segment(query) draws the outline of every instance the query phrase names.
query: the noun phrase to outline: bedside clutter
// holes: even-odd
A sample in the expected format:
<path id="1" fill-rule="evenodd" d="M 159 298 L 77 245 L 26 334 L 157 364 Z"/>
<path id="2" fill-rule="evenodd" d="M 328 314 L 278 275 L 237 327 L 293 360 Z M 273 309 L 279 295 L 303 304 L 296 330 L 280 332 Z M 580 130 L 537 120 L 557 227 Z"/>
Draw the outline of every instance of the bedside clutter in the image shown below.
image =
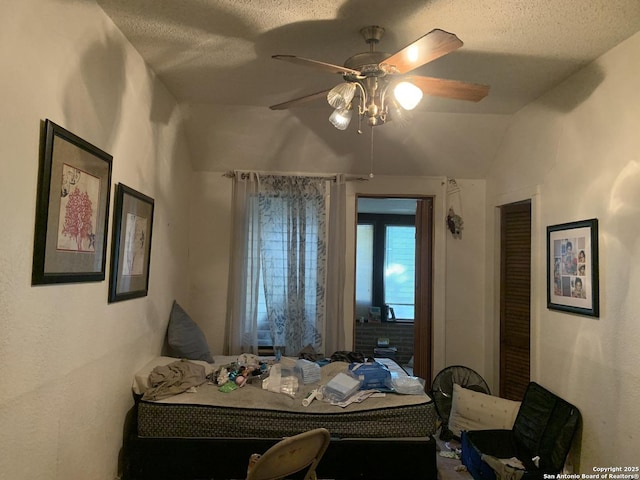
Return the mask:
<path id="1" fill-rule="evenodd" d="M 414 331 L 412 323 L 398 322 L 382 322 L 378 323 L 356 323 L 355 332 L 355 339 L 354 350 L 362 352 L 367 356 L 380 357 L 394 355 L 395 360 L 402 365 L 407 363 L 414 354 Z M 379 348 L 388 348 L 391 347 L 397 350 L 380 350 L 381 354 L 374 353 L 374 349 Z M 379 345 L 379 339 L 388 339 L 388 345 Z"/>
<path id="2" fill-rule="evenodd" d="M 374 357 L 376 357 L 396 359 L 397 352 L 397 348 L 392 346 L 388 346 L 386 347 L 375 347 L 374 350 Z"/>

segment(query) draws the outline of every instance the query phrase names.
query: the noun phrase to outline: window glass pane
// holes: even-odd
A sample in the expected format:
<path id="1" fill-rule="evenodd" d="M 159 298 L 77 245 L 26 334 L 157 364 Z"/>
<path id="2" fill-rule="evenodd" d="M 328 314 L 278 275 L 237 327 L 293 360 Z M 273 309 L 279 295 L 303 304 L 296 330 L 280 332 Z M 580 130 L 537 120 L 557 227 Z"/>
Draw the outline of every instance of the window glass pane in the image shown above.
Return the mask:
<path id="1" fill-rule="evenodd" d="M 395 226 L 387 225 L 386 230 L 386 236 L 384 274 L 384 281 L 385 303 L 394 309 L 396 319 L 414 319 L 415 283 L 415 226 Z"/>
<path id="2" fill-rule="evenodd" d="M 373 225 L 367 224 L 358 224 L 357 229 L 356 266 L 356 317 L 367 317 L 369 308 L 372 304 L 373 298 Z"/>
<path id="3" fill-rule="evenodd" d="M 262 275 L 259 276 L 259 292 L 258 303 L 257 324 L 258 346 L 272 346 L 272 342 L 269 330 L 269 324 L 268 326 L 266 303 L 264 292 L 264 287 Z"/>

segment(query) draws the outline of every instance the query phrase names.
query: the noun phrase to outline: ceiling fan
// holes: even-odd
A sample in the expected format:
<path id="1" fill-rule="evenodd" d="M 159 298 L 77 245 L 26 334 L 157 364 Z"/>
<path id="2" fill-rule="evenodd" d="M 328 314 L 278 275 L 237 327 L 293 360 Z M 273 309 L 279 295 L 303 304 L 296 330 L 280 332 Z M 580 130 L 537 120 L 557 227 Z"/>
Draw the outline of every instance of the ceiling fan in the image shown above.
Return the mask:
<path id="1" fill-rule="evenodd" d="M 359 53 L 348 58 L 342 66 L 327 63 L 291 55 L 273 55 L 272 58 L 311 67 L 328 72 L 340 74 L 345 82 L 333 88 L 270 106 L 271 110 L 282 110 L 325 96 L 329 104 L 335 109 L 329 119 L 336 128 L 344 130 L 348 127 L 355 107 L 360 120 L 365 118 L 370 126 L 382 125 L 395 116 L 402 116 L 403 111 L 415 108 L 424 94 L 448 98 L 478 102 L 488 94 L 489 86 L 467 82 L 415 75 L 406 75 L 415 69 L 447 54 L 461 47 L 463 43 L 456 35 L 440 29 L 434 29 L 399 51 L 391 55 L 384 52 L 376 51 L 375 47 L 385 32 L 384 28 L 379 26 L 368 26 L 359 31 L 371 49 L 367 52 Z M 393 91 L 393 95 L 387 95 L 388 91 Z M 359 101 L 354 105 L 354 99 Z"/>

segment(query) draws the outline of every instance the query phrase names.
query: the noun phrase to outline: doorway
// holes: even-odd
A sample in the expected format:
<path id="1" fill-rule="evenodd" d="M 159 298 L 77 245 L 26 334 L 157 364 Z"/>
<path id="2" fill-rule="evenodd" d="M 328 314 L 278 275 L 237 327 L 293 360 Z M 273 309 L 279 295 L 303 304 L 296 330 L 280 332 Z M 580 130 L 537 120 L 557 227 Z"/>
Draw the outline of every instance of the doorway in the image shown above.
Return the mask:
<path id="1" fill-rule="evenodd" d="M 500 323 L 500 396 L 512 400 L 521 401 L 530 379 L 530 356 L 531 248 L 531 202 L 529 200 L 502 206 L 501 212 Z"/>
<path id="2" fill-rule="evenodd" d="M 433 197 L 371 196 L 357 196 L 355 300 L 354 349 L 362 352 L 367 356 L 391 356 L 400 364 L 411 369 L 413 374 L 425 380 L 427 385 L 431 385 L 432 357 L 432 339 Z"/>

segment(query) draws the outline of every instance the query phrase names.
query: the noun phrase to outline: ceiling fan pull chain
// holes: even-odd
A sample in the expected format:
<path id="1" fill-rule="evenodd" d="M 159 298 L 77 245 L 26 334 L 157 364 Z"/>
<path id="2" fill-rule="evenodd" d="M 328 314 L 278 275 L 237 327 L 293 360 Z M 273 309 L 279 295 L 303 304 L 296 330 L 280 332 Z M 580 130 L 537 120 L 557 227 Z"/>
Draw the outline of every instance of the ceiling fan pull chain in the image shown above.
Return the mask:
<path id="1" fill-rule="evenodd" d="M 374 154 L 374 128 L 370 127 L 371 132 L 370 151 L 370 170 L 369 177 L 371 180 L 374 176 L 373 172 Z"/>
<path id="2" fill-rule="evenodd" d="M 362 134 L 363 133 L 362 128 L 362 123 L 363 113 L 361 113 L 362 107 L 363 106 L 359 106 L 358 123 L 358 128 L 357 132 L 358 134 Z M 362 103 L 362 100 L 361 101 Z"/>

